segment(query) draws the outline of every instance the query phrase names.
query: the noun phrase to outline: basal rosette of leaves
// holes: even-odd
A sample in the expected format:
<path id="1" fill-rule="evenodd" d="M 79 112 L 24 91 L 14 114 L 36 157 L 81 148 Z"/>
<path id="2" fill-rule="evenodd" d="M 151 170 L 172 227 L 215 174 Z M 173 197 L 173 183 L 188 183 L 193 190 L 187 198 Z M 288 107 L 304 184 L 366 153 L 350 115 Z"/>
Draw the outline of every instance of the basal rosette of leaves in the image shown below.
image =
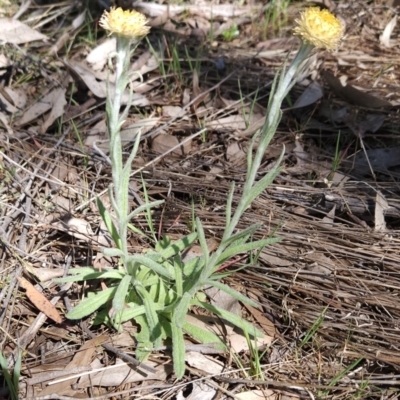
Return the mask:
<path id="1" fill-rule="evenodd" d="M 107 289 L 87 293 L 87 298 L 83 300 L 66 315 L 70 319 L 79 319 L 87 317 L 97 311 L 93 324 L 106 324 L 120 330 L 124 322 L 134 320 L 140 327 L 139 332 L 135 337 L 137 341 L 136 356 L 141 361 L 145 361 L 149 354 L 162 346 L 165 339 L 173 338 L 173 355 L 175 371 L 178 377 L 183 375 L 185 367 L 184 333 L 201 343 L 210 344 L 221 350 L 226 350 L 226 345 L 220 337 L 209 331 L 187 322 L 186 317 L 189 308 L 195 305 L 215 314 L 256 338 L 264 335 L 251 324 L 234 314 L 209 304 L 198 286 L 214 286 L 244 303 L 258 308 L 258 304 L 226 285 L 220 282 L 221 276 L 213 274 L 202 282 L 200 278 L 206 268 L 205 263 L 209 255 L 197 257 L 187 262 L 183 261 L 181 254 L 198 239 L 198 233 L 192 233 L 173 243 L 167 238 L 157 243 L 154 250 L 141 255 L 131 255 L 130 260 L 136 266 L 134 276 L 126 273 L 123 267 L 101 271 L 91 267 L 71 269 L 69 277 L 57 279 L 57 282 L 70 282 L 100 280 L 107 282 Z M 260 226 L 255 225 L 235 235 L 217 260 L 217 267 L 233 256 L 277 242 L 280 238 L 270 238 L 253 242 L 247 241 Z M 118 249 L 108 249 L 103 252 L 108 256 L 122 256 Z M 195 295 L 186 296 L 194 291 Z"/>

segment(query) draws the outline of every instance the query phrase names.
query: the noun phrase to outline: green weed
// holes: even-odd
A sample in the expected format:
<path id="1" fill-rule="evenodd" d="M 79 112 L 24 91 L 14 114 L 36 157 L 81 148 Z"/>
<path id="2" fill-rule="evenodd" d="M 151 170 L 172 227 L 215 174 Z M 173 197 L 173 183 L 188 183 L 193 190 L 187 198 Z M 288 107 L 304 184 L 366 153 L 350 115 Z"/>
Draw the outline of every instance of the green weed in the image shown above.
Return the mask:
<path id="1" fill-rule="evenodd" d="M 6 383 L 8 387 L 10 394 L 12 400 L 18 400 L 19 398 L 18 394 L 19 390 L 19 381 L 21 369 L 22 358 L 22 354 L 19 349 L 17 356 L 16 362 L 13 371 L 10 371 L 8 366 L 7 361 L 1 350 L 0 352 L 0 367 Z"/>

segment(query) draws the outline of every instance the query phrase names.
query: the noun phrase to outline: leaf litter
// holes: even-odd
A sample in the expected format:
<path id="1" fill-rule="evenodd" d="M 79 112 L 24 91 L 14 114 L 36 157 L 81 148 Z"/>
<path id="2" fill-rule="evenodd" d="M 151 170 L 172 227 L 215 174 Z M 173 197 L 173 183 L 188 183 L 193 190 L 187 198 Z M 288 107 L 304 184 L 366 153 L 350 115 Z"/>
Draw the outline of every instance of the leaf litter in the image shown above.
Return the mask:
<path id="1" fill-rule="evenodd" d="M 251 258 L 245 257 L 227 268 L 235 271 L 224 282 L 260 303 L 260 310 L 239 304 L 238 312 L 265 332 L 264 343 L 249 344 L 242 332 L 232 332 L 225 321 L 211 320 L 197 309 L 192 310 L 195 323 L 205 322 L 230 345 L 230 353 L 186 341 L 188 370 L 183 383 L 188 386 L 197 379 L 208 384 L 192 384 L 192 399 L 208 393 L 241 398 L 315 397 L 324 392 L 326 398 L 376 398 L 396 396 L 400 355 L 397 350 L 398 294 L 400 287 L 399 265 L 398 114 L 398 43 L 393 40 L 399 29 L 393 9 L 384 9 L 374 1 L 352 3 L 352 8 L 340 1 L 328 3 L 347 23 L 347 36 L 336 54 L 319 54 L 284 106 L 283 121 L 266 155 L 260 176 L 266 173 L 286 145 L 282 172 L 273 185 L 250 206 L 239 228 L 261 221 L 264 227 L 254 236 L 257 240 L 273 234 L 284 239 Z M 62 289 L 75 302 L 80 288 L 57 288 L 50 280 L 70 266 L 95 265 L 102 269 L 115 265 L 113 258 L 98 259 L 108 239 L 93 203 L 80 207 L 109 186 L 104 102 L 107 76 L 107 54 L 113 50 L 113 42 L 100 36 L 95 43 L 73 41 L 71 48 L 65 45 L 73 35 L 79 36 L 85 28 L 82 11 L 69 6 L 44 6 L 35 14 L 31 8 L 12 24 L 25 31 L 18 35 L 19 45 L 27 43 L 22 52 L 9 33 L 0 50 L 3 62 L 1 69 L 1 204 L 2 277 L 0 327 L 7 333 L 2 342 L 2 352 L 11 360 L 17 349 L 16 337 L 25 353 L 20 389 L 26 398 L 69 396 L 103 396 L 112 392 L 121 398 L 136 394 L 172 393 L 181 399 L 186 391 L 175 386 L 171 372 L 168 343 L 151 357 L 147 378 L 120 359 L 117 351 L 105 350 L 102 343 L 113 344 L 129 354 L 136 347 L 130 333 L 118 342 L 118 333 L 104 327 L 90 326 L 97 338 L 90 338 L 76 325 L 63 323 L 64 303 L 58 294 L 48 306 L 46 296 L 25 283 L 39 280 L 52 295 Z M 218 238 L 223 229 L 225 200 L 232 179 L 239 190 L 245 176 L 248 140 L 262 124 L 274 73 L 294 46 L 289 27 L 283 26 L 279 36 L 267 39 L 257 23 L 267 9 L 245 3 L 241 7 L 230 4 L 174 5 L 139 3 L 154 25 L 153 34 L 159 41 L 152 53 L 144 44 L 132 67 L 141 71 L 145 82 L 132 81 L 136 104 L 124 126 L 125 144 L 129 146 L 141 128 L 143 138 L 137 162 L 151 198 L 167 200 L 164 210 L 154 210 L 154 221 L 160 232 L 176 239 L 188 232 L 193 200 L 195 214 L 205 221 L 207 238 Z M 58 372 L 78 377 L 47 386 L 39 378 Z M 131 236 L 132 251 L 141 253 L 149 246 L 145 238 Z M 223 31 L 236 23 L 240 36 L 229 42 L 223 40 Z M 262 380 L 254 369 L 252 346 L 259 346 Z M 135 174 L 133 190 L 141 196 L 142 182 Z M 287 9 L 289 24 L 299 10 L 294 4 Z M 25 293 L 12 291 L 18 280 L 29 290 Z M 145 216 L 136 217 L 135 226 L 146 227 Z M 208 128 L 202 136 L 190 138 L 204 126 Z M 358 370 L 346 369 L 359 359 Z M 17 307 L 21 312 L 19 321 L 14 318 Z M 208 40 L 212 32 L 222 34 Z M 362 139 L 366 151 L 359 151 Z M 124 326 L 125 333 L 135 327 Z M 267 27 L 268 35 L 277 34 Z M 66 115 L 75 106 L 77 112 Z"/>

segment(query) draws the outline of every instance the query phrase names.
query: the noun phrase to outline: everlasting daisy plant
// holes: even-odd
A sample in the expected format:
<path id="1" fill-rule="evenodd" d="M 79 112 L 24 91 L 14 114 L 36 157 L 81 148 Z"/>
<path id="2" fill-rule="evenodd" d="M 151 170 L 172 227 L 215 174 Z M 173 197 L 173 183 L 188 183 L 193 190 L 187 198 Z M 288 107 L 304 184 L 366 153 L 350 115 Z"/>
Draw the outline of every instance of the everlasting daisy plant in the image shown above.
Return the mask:
<path id="1" fill-rule="evenodd" d="M 106 106 L 107 121 L 110 144 L 110 158 L 112 166 L 112 185 L 110 189 L 110 200 L 115 212 L 118 228 L 113 230 L 116 243 L 124 255 L 123 265 L 128 269 L 130 263 L 125 260 L 128 255 L 127 240 L 128 225 L 132 215 L 129 211 L 129 182 L 131 170 L 131 164 L 137 152 L 140 138 L 138 134 L 133 150 L 125 163 L 123 161 L 122 146 L 120 134 L 120 130 L 128 114 L 131 105 L 129 101 L 124 111 L 120 114 L 121 105 L 123 93 L 129 84 L 130 77 L 128 72 L 131 57 L 141 39 L 149 33 L 150 28 L 144 15 L 136 11 L 125 10 L 114 7 L 104 12 L 99 23 L 110 35 L 116 35 L 116 51 L 113 55 L 115 59 L 115 91 L 108 90 Z"/>
<path id="2" fill-rule="evenodd" d="M 277 175 L 284 152 L 270 171 L 257 180 L 263 157 L 281 119 L 281 105 L 290 90 L 296 82 L 296 78 L 303 70 L 307 60 L 315 49 L 333 50 L 339 45 L 343 32 L 341 22 L 328 11 L 313 7 L 304 11 L 296 22 L 294 33 L 302 39 L 302 43 L 294 59 L 286 70 L 284 66 L 276 75 L 272 87 L 264 126 L 253 138 L 247 157 L 247 173 L 239 203 L 233 207 L 234 182 L 227 196 L 225 227 L 219 247 L 210 255 L 202 225 L 199 219 L 195 220 L 196 231 L 173 243 L 167 237 L 155 243 L 154 250 L 149 250 L 144 254 L 130 254 L 128 247 L 128 229 L 134 216 L 162 202 L 145 203 L 131 212 L 129 202 L 129 186 L 131 166 L 139 145 L 139 134 L 136 140 L 131 153 L 124 163 L 120 130 L 128 114 L 130 103 L 121 113 L 121 98 L 130 81 L 128 70 L 131 56 L 138 43 L 149 31 L 145 16 L 135 11 L 125 11 L 116 7 L 104 13 L 99 24 L 117 39 L 117 48 L 115 54 L 115 90 L 108 90 L 106 109 L 110 146 L 110 157 L 112 169 L 112 182 L 109 193 L 114 218 L 98 198 L 100 213 L 115 244 L 114 248 L 102 249 L 105 255 L 119 258 L 119 265 L 114 269 L 99 271 L 91 267 L 70 270 L 72 277 L 58 279 L 58 282 L 83 281 L 98 279 L 107 280 L 107 288 L 91 294 L 67 314 L 68 318 L 79 319 L 99 310 L 94 323 L 107 323 L 119 329 L 124 321 L 133 320 L 140 325 L 140 331 L 136 336 L 137 342 L 136 355 L 142 361 L 153 351 L 160 347 L 164 339 L 172 337 L 174 369 L 178 379 L 185 373 L 185 347 L 184 334 L 188 334 L 198 341 L 228 351 L 226 344 L 219 336 L 190 322 L 186 317 L 192 305 L 217 315 L 220 320 L 228 321 L 254 338 L 263 336 L 262 332 L 240 317 L 207 302 L 202 291 L 204 287 L 213 286 L 243 303 L 258 307 L 257 303 L 221 282 L 221 276 L 218 272 L 220 266 L 239 254 L 260 249 L 279 240 L 278 238 L 266 238 L 256 241 L 250 240 L 262 224 L 255 224 L 239 232 L 237 227 L 247 208 L 264 191 Z M 202 249 L 202 255 L 189 260 L 184 259 L 183 254 L 197 239 Z M 253 157 L 255 138 L 260 139 Z"/>

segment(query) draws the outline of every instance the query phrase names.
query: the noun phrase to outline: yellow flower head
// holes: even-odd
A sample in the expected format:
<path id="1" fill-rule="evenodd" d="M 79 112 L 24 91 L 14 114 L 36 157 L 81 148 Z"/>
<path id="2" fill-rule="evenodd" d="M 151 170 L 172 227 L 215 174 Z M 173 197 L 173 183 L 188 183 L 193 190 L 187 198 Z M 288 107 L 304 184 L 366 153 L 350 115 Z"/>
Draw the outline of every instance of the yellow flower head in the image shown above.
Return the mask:
<path id="1" fill-rule="evenodd" d="M 295 20 L 297 25 L 294 29 L 294 34 L 300 36 L 305 41 L 318 48 L 333 50 L 337 48 L 343 35 L 343 27 L 341 22 L 331 13 L 327 10 L 322 10 L 318 7 L 310 7 L 301 13 L 300 18 Z"/>
<path id="2" fill-rule="evenodd" d="M 100 26 L 109 32 L 109 34 L 115 33 L 116 34 L 127 38 L 138 39 L 148 34 L 150 30 L 150 27 L 146 25 L 147 23 L 146 17 L 142 14 L 134 10 L 128 11 L 130 10 L 125 11 L 121 8 L 112 7 L 109 12 L 105 10 L 101 17 L 99 23 Z"/>

